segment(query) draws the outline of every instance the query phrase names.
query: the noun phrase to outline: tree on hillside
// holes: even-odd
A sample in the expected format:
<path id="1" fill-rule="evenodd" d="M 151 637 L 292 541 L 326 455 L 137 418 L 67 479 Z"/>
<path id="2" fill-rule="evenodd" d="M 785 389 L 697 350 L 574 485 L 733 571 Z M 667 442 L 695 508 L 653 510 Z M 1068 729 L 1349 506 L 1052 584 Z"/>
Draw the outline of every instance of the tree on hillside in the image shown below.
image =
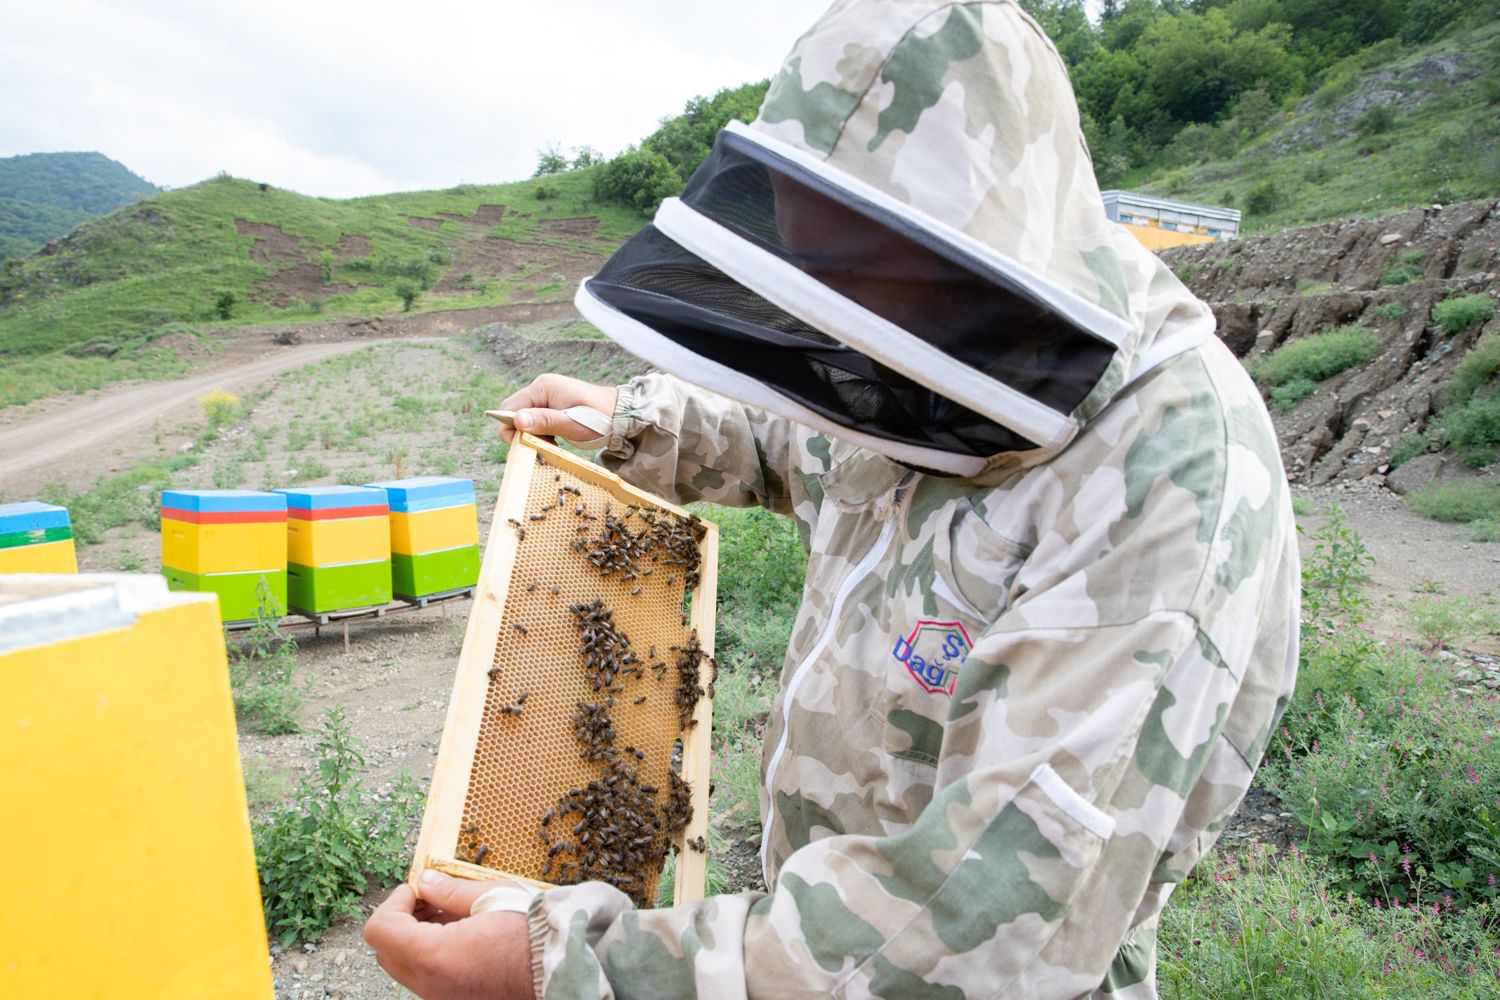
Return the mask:
<path id="1" fill-rule="evenodd" d="M 538 152 L 538 164 L 532 176 L 537 177 L 546 176 L 559 173 L 569 169 L 569 159 L 561 152 L 560 143 L 552 143 Z"/>

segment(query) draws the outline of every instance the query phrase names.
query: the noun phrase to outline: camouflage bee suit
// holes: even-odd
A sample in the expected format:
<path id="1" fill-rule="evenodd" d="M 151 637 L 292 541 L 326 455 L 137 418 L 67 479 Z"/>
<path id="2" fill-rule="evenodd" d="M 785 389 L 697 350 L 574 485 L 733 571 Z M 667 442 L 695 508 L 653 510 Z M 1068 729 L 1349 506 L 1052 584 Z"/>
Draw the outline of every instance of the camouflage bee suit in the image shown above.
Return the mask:
<path id="1" fill-rule="evenodd" d="M 766 507 L 794 518 L 808 552 L 807 583 L 766 735 L 762 797 L 766 892 L 741 892 L 675 908 L 635 911 L 623 894 L 598 882 L 552 889 L 533 901 L 530 918 L 537 995 L 550 998 L 606 996 L 1155 997 L 1155 925 L 1171 891 L 1210 847 L 1247 788 L 1295 676 L 1299 574 L 1287 486 L 1261 396 L 1212 331 L 1212 315 L 1125 232 L 1104 222 L 1064 68 L 1038 27 L 1012 3 L 839 2 L 799 41 L 754 124 L 914 203 L 1131 321 L 1135 332 L 1078 412 L 1078 435 L 1052 452 L 999 455 L 975 478 L 933 476 L 662 374 L 643 375 L 622 388 L 604 458 L 633 482 L 672 498 Z"/>

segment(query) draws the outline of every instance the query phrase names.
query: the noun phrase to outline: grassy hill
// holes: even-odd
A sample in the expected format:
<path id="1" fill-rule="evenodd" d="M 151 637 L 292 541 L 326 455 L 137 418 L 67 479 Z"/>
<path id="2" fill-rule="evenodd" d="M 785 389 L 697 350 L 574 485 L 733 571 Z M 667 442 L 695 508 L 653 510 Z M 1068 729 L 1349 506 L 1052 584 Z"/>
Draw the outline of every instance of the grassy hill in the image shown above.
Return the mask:
<path id="1" fill-rule="evenodd" d="M 594 167 L 516 183 L 341 200 L 313 198 L 227 176 L 157 195 L 82 226 L 41 254 L 6 262 L 0 270 L 0 406 L 68 389 L 83 389 L 120 378 L 172 375 L 181 364 L 175 352 L 151 345 L 163 337 L 200 328 L 483 306 L 570 297 L 580 262 L 596 262 L 643 222 L 636 209 L 592 201 Z"/>
<path id="2" fill-rule="evenodd" d="M 1215 125 L 1191 126 L 1179 133 L 1157 160 L 1126 173 L 1117 186 L 1192 201 L 1236 207 L 1244 213 L 1245 232 L 1265 232 L 1332 219 L 1379 216 L 1417 205 L 1463 201 L 1500 195 L 1500 21 L 1455 33 L 1426 45 L 1402 49 L 1393 39 L 1367 48 L 1330 68 L 1318 89 L 1286 111 L 1272 111 L 1259 124 L 1232 118 Z"/>
<path id="3" fill-rule="evenodd" d="M 0 260 L 28 254 L 94 216 L 105 214 L 134 201 L 137 197 L 155 194 L 159 189 L 114 160 L 96 152 L 31 154 L 0 159 Z"/>

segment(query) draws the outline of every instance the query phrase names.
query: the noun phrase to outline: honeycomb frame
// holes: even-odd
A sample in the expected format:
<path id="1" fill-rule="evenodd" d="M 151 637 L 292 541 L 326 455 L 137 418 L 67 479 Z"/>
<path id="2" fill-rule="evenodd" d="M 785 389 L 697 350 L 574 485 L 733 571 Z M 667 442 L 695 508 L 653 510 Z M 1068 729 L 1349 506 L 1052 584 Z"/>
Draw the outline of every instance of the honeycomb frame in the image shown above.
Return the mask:
<path id="1" fill-rule="evenodd" d="M 689 512 L 547 442 L 523 432 L 510 448 L 470 614 L 409 879 L 414 891 L 426 867 L 468 879 L 512 878 L 545 889 L 549 838 L 542 818 L 573 789 L 600 773 L 600 766 L 581 757 L 570 718 L 590 693 L 573 606 L 598 598 L 609 604 L 647 670 L 617 682 L 622 689 L 611 709 L 619 749 L 635 752 L 643 784 L 659 788 L 665 801 L 671 763 L 680 743 L 679 775 L 690 787 L 692 815 L 667 841 L 678 850 L 673 902 L 679 904 L 704 897 L 712 703 L 711 666 L 717 571 L 717 525 L 701 520 L 699 579 L 685 617 L 682 573 L 670 565 L 648 564 L 647 574 L 626 580 L 620 572 L 603 575 L 572 545 L 596 523 L 583 517 L 610 509 L 622 515 L 629 505 L 690 519 Z M 705 655 L 702 688 L 685 729 L 673 697 L 678 681 L 670 653 L 695 633 Z M 654 901 L 660 869 L 640 872 Z M 649 664 L 665 661 L 669 669 L 652 671 Z"/>

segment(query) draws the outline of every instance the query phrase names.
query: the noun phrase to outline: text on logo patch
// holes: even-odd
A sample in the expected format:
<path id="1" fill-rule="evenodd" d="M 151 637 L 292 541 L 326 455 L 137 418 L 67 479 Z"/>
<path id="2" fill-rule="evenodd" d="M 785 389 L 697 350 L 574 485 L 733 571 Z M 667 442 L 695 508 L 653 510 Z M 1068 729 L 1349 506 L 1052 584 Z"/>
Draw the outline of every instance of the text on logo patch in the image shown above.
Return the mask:
<path id="1" fill-rule="evenodd" d="M 959 669 L 972 647 L 972 643 L 963 623 L 956 621 L 917 620 L 909 636 L 897 638 L 892 652 L 894 657 L 903 664 L 923 689 L 931 693 L 943 693 L 951 696 L 954 690 Z"/>

